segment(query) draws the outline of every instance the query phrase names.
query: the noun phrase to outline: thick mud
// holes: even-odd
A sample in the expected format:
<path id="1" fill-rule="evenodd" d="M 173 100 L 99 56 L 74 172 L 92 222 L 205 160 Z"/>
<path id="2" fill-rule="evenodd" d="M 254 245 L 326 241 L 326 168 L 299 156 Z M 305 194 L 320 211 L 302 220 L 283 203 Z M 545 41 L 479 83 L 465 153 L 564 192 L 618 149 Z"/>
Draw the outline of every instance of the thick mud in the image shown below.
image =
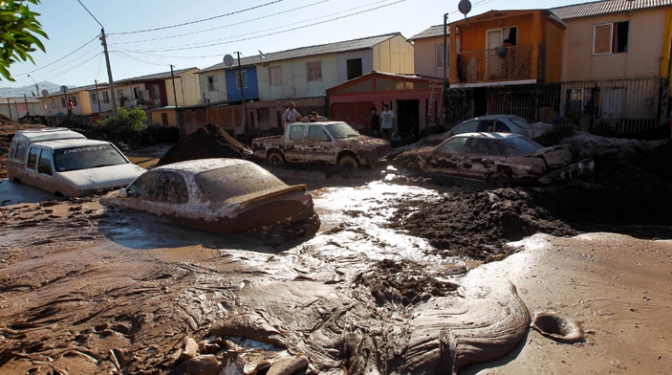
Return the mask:
<path id="1" fill-rule="evenodd" d="M 251 151 L 223 130 L 217 126 L 212 124 L 208 124 L 203 127 L 179 140 L 176 144 L 167 151 L 157 164 L 159 166 L 183 161 L 213 158 L 224 158 L 243 159 L 250 156 Z"/>

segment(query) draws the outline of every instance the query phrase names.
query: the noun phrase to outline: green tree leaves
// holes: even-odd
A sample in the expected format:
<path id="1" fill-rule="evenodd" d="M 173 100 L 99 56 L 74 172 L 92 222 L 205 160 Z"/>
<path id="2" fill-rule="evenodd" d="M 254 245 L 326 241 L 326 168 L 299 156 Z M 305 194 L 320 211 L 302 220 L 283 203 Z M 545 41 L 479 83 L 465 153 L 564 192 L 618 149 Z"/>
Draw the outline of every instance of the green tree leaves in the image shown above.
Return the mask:
<path id="1" fill-rule="evenodd" d="M 106 130 L 113 131 L 139 131 L 144 130 L 147 126 L 146 121 L 147 119 L 145 111 L 137 107 L 130 110 L 126 110 L 123 108 L 119 108 L 119 120 L 117 120 L 113 117 L 106 118 L 97 122 L 98 126 Z"/>
<path id="2" fill-rule="evenodd" d="M 29 4 L 38 5 L 41 0 L 0 0 L 0 75 L 10 81 L 14 81 L 10 73 L 9 69 L 12 63 L 19 61 L 30 61 L 34 63 L 31 53 L 36 51 L 36 47 L 44 52 L 45 48 L 38 36 L 48 39 L 47 34 L 42 30 L 42 26 L 36 18 L 41 15 L 30 10 Z"/>

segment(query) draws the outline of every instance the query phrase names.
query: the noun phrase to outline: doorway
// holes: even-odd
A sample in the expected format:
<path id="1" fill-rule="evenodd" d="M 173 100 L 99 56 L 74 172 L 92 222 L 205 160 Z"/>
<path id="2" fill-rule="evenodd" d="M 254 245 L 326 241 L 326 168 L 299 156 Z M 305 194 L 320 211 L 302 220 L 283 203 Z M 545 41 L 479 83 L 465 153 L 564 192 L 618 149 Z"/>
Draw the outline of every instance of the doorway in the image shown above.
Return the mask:
<path id="1" fill-rule="evenodd" d="M 421 100 L 416 99 L 412 100 L 397 100 L 397 130 L 400 136 L 404 137 L 412 135 L 419 136 L 420 113 L 419 108 Z"/>
<path id="2" fill-rule="evenodd" d="M 487 108 L 487 88 L 482 87 L 480 88 L 474 88 L 474 111 L 473 115 L 476 117 L 482 116 L 487 114 L 488 109 Z"/>

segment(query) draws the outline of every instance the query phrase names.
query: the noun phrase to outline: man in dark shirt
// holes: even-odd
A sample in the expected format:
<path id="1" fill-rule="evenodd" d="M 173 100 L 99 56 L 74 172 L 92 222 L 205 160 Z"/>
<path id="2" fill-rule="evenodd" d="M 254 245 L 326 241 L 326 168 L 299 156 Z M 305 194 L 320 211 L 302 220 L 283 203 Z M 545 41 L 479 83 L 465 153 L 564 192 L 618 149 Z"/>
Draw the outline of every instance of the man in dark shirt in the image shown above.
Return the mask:
<path id="1" fill-rule="evenodd" d="M 380 118 L 377 114 L 377 110 L 374 106 L 372 109 L 371 107 L 371 136 L 378 137 L 380 137 Z"/>

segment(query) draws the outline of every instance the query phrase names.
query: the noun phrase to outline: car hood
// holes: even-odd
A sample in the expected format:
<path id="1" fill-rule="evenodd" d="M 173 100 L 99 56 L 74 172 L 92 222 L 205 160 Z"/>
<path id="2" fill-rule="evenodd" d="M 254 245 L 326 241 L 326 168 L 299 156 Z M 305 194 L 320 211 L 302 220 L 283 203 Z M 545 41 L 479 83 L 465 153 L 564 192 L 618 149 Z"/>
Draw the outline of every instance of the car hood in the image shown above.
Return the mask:
<path id="1" fill-rule="evenodd" d="M 410 161 L 416 161 L 419 159 L 424 159 L 433 152 L 436 148 L 436 146 L 426 146 L 428 147 L 423 147 L 406 151 L 397 156 L 394 160 L 395 165 L 399 166 L 403 166 L 404 163 Z"/>
<path id="2" fill-rule="evenodd" d="M 60 172 L 60 175 L 67 179 L 80 189 L 109 189 L 128 185 L 146 170 L 134 164 L 128 164 L 110 166 L 72 171 Z"/>

